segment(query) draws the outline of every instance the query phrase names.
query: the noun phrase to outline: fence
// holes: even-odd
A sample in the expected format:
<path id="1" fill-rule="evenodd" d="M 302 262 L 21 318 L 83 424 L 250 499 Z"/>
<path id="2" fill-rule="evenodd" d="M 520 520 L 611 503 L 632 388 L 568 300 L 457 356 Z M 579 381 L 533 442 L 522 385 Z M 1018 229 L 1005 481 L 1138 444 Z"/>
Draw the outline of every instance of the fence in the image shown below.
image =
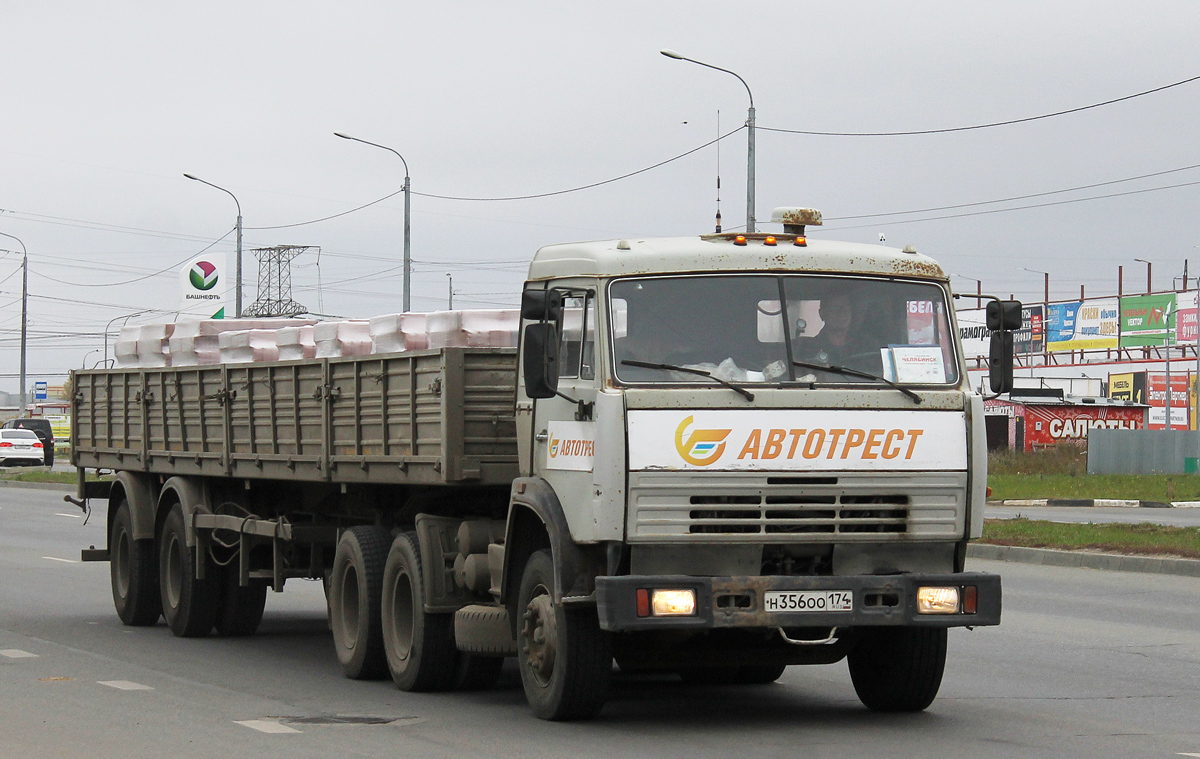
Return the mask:
<path id="1" fill-rule="evenodd" d="M 1121 430 L 1096 428 L 1088 431 L 1088 474 L 1194 474 L 1197 469 L 1197 458 L 1200 453 L 1200 433 L 1186 430 Z"/>

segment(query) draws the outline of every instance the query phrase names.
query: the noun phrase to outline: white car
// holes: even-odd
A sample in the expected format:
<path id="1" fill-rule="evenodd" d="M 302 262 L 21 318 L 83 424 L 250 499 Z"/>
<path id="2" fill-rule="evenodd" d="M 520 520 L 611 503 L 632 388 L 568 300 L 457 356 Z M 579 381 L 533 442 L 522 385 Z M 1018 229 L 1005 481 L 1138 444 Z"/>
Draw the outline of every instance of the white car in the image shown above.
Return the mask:
<path id="1" fill-rule="evenodd" d="M 45 464 L 45 452 L 43 444 L 36 434 L 32 430 L 24 429 L 0 429 L 0 466 L 40 466 Z"/>

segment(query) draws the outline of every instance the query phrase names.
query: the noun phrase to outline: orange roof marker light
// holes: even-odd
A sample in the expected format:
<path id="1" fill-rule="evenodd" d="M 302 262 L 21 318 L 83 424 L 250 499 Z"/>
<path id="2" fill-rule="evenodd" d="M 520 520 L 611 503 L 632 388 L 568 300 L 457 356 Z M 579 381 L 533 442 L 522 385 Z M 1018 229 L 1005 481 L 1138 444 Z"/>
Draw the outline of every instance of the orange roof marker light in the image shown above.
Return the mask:
<path id="1" fill-rule="evenodd" d="M 739 246 L 743 246 L 747 245 L 747 239 L 745 235 L 738 235 L 733 240 L 734 244 Z"/>
<path id="2" fill-rule="evenodd" d="M 802 236 L 796 236 L 793 242 L 794 246 L 806 247 L 807 244 L 806 237 Z"/>
<path id="3" fill-rule="evenodd" d="M 776 237 L 768 235 L 764 240 L 764 244 L 768 246 L 774 246 L 778 243 Z"/>

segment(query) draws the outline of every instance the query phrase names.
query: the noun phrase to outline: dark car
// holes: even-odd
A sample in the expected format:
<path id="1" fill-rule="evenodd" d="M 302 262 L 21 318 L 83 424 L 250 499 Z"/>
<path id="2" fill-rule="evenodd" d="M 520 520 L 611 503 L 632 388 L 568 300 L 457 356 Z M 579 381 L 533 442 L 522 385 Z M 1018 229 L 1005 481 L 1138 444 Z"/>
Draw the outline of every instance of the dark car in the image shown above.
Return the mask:
<path id="1" fill-rule="evenodd" d="M 54 462 L 54 438 L 50 422 L 46 419 L 32 418 L 11 419 L 3 424 L 3 429 L 27 429 L 33 431 L 42 443 L 45 451 L 45 466 L 52 466 Z"/>

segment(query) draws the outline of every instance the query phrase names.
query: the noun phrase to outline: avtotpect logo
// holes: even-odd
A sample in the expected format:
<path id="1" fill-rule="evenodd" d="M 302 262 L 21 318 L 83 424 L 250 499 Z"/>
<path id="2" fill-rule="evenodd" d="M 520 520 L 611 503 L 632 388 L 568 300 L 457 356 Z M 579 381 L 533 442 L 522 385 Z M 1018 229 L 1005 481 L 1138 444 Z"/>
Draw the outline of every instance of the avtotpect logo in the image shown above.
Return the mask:
<path id="1" fill-rule="evenodd" d="M 213 264 L 207 261 L 197 261 L 191 268 L 189 275 L 190 281 L 193 287 L 199 290 L 204 291 L 210 290 L 216 285 L 218 278 L 217 267 Z"/>
<path id="2" fill-rule="evenodd" d="M 730 429 L 717 430 L 705 429 L 699 429 L 692 431 L 685 441 L 684 436 L 687 429 L 693 422 L 693 416 L 687 416 L 676 429 L 675 442 L 678 453 L 687 463 L 697 466 L 707 466 L 719 460 L 725 449 L 725 438 L 731 433 Z"/>

